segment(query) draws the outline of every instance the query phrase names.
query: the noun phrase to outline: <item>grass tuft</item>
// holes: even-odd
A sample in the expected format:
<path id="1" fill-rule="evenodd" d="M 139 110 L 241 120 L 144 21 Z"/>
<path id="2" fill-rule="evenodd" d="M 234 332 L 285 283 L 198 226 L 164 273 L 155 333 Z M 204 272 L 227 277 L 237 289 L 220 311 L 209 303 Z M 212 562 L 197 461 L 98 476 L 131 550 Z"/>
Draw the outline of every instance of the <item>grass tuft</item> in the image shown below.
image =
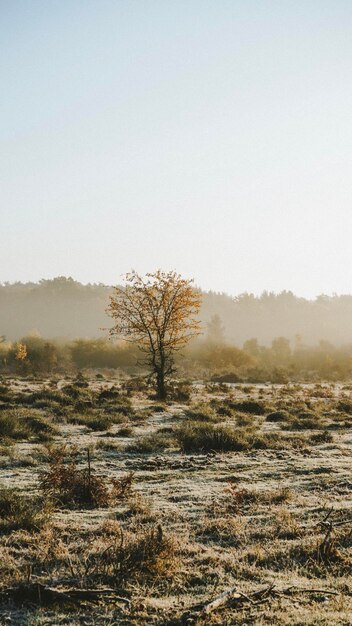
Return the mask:
<path id="1" fill-rule="evenodd" d="M 14 489 L 8 488 L 0 488 L 0 530 L 3 532 L 10 532 L 14 530 L 23 530 L 31 532 L 38 531 L 46 525 L 50 519 L 51 511 L 49 504 L 41 498 L 27 495 L 23 495 Z"/>

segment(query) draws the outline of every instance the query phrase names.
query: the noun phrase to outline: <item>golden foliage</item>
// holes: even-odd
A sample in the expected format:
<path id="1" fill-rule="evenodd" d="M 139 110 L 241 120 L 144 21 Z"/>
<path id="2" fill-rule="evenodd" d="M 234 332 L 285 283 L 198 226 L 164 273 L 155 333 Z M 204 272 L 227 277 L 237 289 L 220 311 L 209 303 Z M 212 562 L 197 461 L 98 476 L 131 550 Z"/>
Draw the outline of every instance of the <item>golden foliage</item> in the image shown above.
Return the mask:
<path id="1" fill-rule="evenodd" d="M 16 350 L 16 354 L 15 358 L 20 361 L 25 361 L 28 355 L 27 354 L 27 349 L 26 345 L 20 342 L 17 345 Z"/>
<path id="2" fill-rule="evenodd" d="M 114 327 L 110 330 L 110 334 L 119 336 L 138 345 L 139 349 L 147 355 L 145 361 L 163 384 L 163 379 L 173 371 L 173 353 L 185 346 L 192 337 L 200 334 L 200 321 L 196 319 L 201 305 L 201 293 L 193 287 L 192 280 L 185 279 L 175 272 L 163 272 L 159 270 L 154 273 L 148 273 L 144 279 L 136 271 L 126 274 L 124 287 L 116 287 L 110 299 L 110 303 L 107 312 L 115 321 Z"/>

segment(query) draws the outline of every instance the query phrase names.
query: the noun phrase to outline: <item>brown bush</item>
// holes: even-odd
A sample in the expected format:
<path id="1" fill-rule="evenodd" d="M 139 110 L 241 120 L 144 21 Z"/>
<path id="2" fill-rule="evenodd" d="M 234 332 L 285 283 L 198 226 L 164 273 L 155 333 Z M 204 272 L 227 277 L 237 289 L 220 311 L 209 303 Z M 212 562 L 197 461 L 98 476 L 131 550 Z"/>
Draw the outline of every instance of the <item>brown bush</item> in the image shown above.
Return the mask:
<path id="1" fill-rule="evenodd" d="M 75 453 L 64 448 L 60 448 L 54 452 L 48 471 L 43 474 L 41 481 L 41 487 L 45 494 L 55 501 L 60 506 L 67 506 L 71 508 L 82 507 L 107 507 L 114 501 L 125 498 L 131 492 L 133 477 L 132 472 L 120 479 L 114 479 L 107 481 L 103 478 L 93 474 L 90 461 L 90 455 L 88 450 L 88 463 L 86 468 L 82 469 L 78 468 Z"/>

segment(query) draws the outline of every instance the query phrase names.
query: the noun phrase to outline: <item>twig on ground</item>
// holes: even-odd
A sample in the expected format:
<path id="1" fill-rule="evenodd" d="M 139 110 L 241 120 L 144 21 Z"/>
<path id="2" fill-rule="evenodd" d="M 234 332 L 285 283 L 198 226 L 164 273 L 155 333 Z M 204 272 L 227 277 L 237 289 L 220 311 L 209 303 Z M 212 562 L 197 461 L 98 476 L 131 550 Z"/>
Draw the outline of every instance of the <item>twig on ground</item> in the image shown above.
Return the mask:
<path id="1" fill-rule="evenodd" d="M 336 596 L 340 595 L 339 592 L 331 590 L 301 588 L 293 586 L 283 589 L 276 589 L 275 584 L 272 584 L 262 589 L 248 594 L 241 591 L 235 586 L 230 589 L 225 591 L 212 601 L 195 605 L 183 614 L 177 623 L 180 624 L 191 624 L 196 622 L 201 618 L 206 619 L 209 614 L 217 610 L 229 607 L 235 607 L 238 603 L 247 602 L 251 606 L 256 606 L 270 600 L 274 596 L 280 597 L 285 596 L 289 596 L 300 593 L 321 594 Z"/>
<path id="2" fill-rule="evenodd" d="M 20 605 L 24 604 L 47 605 L 61 603 L 76 603 L 82 601 L 89 601 L 93 602 L 98 600 L 103 597 L 110 597 L 115 600 L 130 604 L 130 600 L 124 597 L 118 596 L 114 589 L 86 589 L 72 588 L 65 590 L 58 589 L 36 582 L 19 584 L 18 586 L 4 589 L 0 592 L 0 602 L 12 602 Z"/>

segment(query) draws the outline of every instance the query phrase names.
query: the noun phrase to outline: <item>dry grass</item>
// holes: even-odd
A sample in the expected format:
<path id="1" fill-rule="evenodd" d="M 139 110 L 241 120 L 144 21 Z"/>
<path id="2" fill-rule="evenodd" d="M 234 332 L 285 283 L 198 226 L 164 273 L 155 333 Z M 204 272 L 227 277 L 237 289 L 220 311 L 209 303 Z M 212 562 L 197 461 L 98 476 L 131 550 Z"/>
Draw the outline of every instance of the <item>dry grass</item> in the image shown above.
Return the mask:
<path id="1" fill-rule="evenodd" d="M 18 408 L 0 412 L 0 441 L 3 442 L 7 440 L 32 440 L 43 442 L 50 441 L 57 432 L 57 430 L 47 419 L 43 417 L 39 411 L 34 410 L 16 409 Z"/>
<path id="2" fill-rule="evenodd" d="M 0 488 L 0 532 L 4 533 L 8 533 L 15 530 L 24 530 L 33 532 L 37 532 L 49 522 L 51 515 L 51 508 L 48 502 L 37 496 L 29 496 L 18 493 L 15 489 L 5 488 Z"/>
<path id="3" fill-rule="evenodd" d="M 192 389 L 188 382 L 174 387 L 174 402 L 157 405 L 149 399 L 149 387 L 141 388 L 137 382 L 121 384 L 107 374 L 102 378 L 66 380 L 63 388 L 54 381 L 13 381 L 0 389 L 6 407 L 0 411 L 5 427 L 1 432 L 0 495 L 0 623 L 37 626 L 86 625 L 157 626 L 195 624 L 202 626 L 259 625 L 348 625 L 352 609 L 352 544 L 350 390 L 334 386 L 209 385 Z M 50 603 L 33 592 L 39 584 L 60 590 L 103 591 L 98 600 Z M 208 602 L 234 586 L 244 595 L 204 616 L 189 617 L 191 608 Z M 276 587 L 258 603 L 250 601 L 251 596 L 275 583 Z M 3 600 L 8 589 L 18 590 L 16 601 Z M 55 445 L 37 445 L 45 437 L 55 437 Z"/>
<path id="4" fill-rule="evenodd" d="M 160 525 L 157 526 L 136 532 L 138 533 L 124 532 L 121 527 L 109 534 L 107 547 L 104 541 L 98 544 L 98 549 L 90 554 L 88 570 L 88 575 L 103 579 L 118 586 L 133 582 L 149 582 L 166 578 L 170 579 L 175 571 L 178 563 L 176 552 L 177 543 L 174 537 L 165 533 Z"/>
<path id="5" fill-rule="evenodd" d="M 146 453 L 146 454 L 163 451 L 168 448 L 175 446 L 176 442 L 174 437 L 170 436 L 170 434 L 162 432 L 157 432 L 152 434 L 143 436 L 138 438 L 132 443 L 128 445 L 127 450 L 128 452 L 137 453 Z"/>

